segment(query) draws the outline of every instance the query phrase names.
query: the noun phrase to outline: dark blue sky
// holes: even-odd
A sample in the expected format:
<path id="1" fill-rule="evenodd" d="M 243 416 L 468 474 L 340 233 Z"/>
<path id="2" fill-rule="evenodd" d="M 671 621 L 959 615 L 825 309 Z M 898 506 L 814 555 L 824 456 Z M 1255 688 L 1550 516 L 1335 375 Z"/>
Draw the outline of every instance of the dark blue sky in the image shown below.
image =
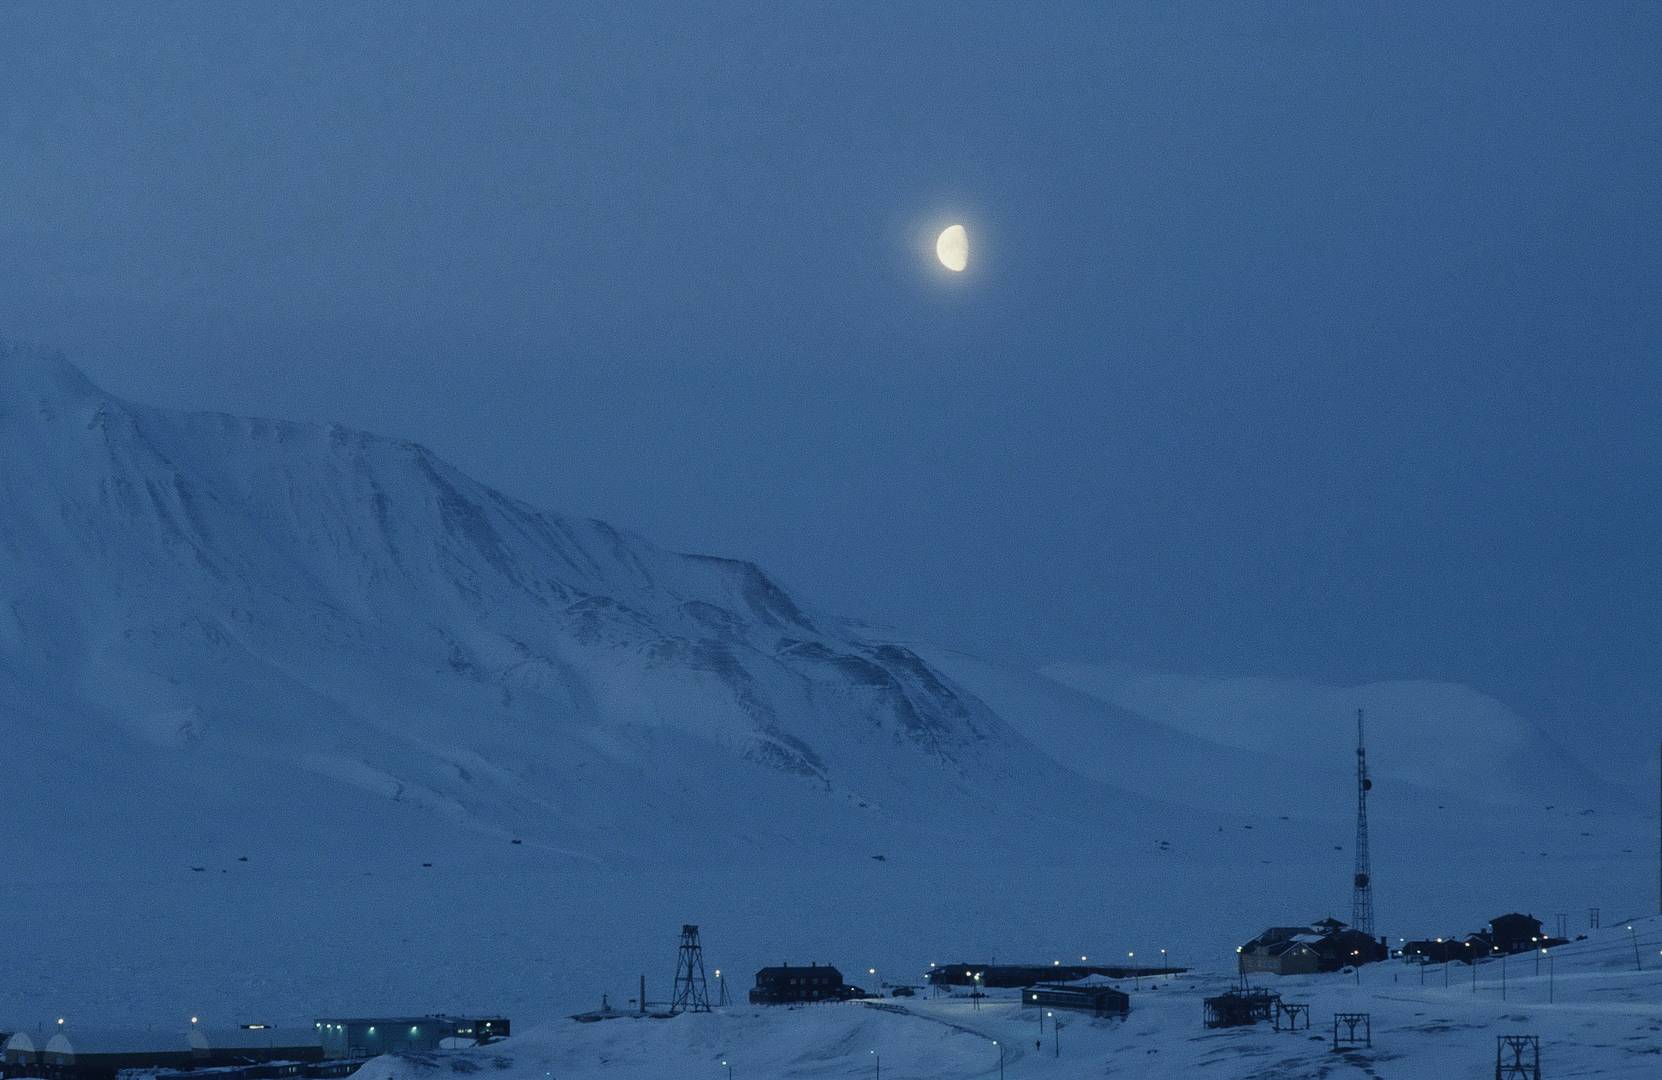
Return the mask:
<path id="1" fill-rule="evenodd" d="M 920 627 L 946 640 L 1031 658 L 1106 660 L 1206 673 L 1459 679 L 1538 717 L 1610 731 L 1654 726 L 1662 673 L 1662 85 L 1662 5 L 1647 2 L 1443 3 L 997 4 L 501 6 L 0 6 L 0 335 L 64 348 L 112 390 L 161 403 L 346 422 L 420 440 L 518 496 L 632 526 L 671 546 L 753 557 L 828 606 Z M 971 230 L 972 268 L 951 279 L 926 254 L 933 232 L 956 219 Z"/>

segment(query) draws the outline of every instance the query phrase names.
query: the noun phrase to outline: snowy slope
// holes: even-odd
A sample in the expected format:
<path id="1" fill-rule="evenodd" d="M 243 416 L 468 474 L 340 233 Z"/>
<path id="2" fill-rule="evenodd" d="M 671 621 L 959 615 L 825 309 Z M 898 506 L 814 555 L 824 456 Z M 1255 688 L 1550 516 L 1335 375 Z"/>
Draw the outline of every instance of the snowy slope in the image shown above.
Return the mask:
<path id="1" fill-rule="evenodd" d="M 52 749 L 84 737 L 87 753 L 154 752 L 201 779 L 204 793 L 237 760 L 285 778 L 305 773 L 496 836 L 511 832 L 559 850 L 598 859 L 646 836 L 693 834 L 767 849 L 776 839 L 920 829 L 919 810 L 942 799 L 987 806 L 1012 782 L 1054 784 L 1061 773 L 984 707 L 901 647 L 866 641 L 813 618 L 753 564 L 667 552 L 607 525 L 538 511 L 469 480 L 421 447 L 348 430 L 143 408 L 102 393 L 62 359 L 11 349 L 0 359 L 0 559 L 0 670 L 40 703 L 12 718 L 12 736 L 51 769 L 80 770 L 94 763 Z M 775 800 L 815 806 L 782 829 Z M 132 814 L 145 818 L 147 794 L 136 790 Z"/>
<path id="2" fill-rule="evenodd" d="M 1522 785 L 1551 799 L 1598 788 L 1601 781 L 1563 741 L 1493 698 L 1461 684 L 1406 680 L 1334 687 L 1296 679 L 1210 678 L 1164 673 L 1131 672 L 1104 665 L 1061 663 L 1045 666 L 1044 675 L 1103 702 L 1205 740 L 1241 750 L 1263 752 L 1312 765 L 1345 761 L 1355 743 L 1354 711 L 1363 708 L 1374 752 L 1372 770 L 1377 777 L 1409 780 L 1446 790 L 1471 792 L 1501 802 L 1512 800 Z M 1470 760 L 1475 747 L 1483 748 L 1484 768 L 1474 770 Z"/>

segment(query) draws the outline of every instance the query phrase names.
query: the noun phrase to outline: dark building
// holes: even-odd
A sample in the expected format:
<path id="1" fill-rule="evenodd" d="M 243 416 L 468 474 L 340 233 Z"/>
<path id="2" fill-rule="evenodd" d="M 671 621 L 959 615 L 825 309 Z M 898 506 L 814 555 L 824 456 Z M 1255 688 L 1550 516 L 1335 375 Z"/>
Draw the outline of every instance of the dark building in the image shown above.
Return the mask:
<path id="1" fill-rule="evenodd" d="M 196 1067 L 220 1067 L 282 1061 L 289 1062 L 315 1062 L 323 1059 L 321 1029 L 285 1028 L 267 1024 L 247 1024 L 235 1028 L 217 1029 L 192 1026 L 189 1035 L 189 1042 Z"/>
<path id="2" fill-rule="evenodd" d="M 784 965 L 760 969 L 755 975 L 755 987 L 748 993 L 751 1004 L 786 1004 L 843 1000 L 864 995 L 860 989 L 846 985 L 839 970 L 833 966 L 812 964 L 807 967 Z"/>
<path id="3" fill-rule="evenodd" d="M 1532 916 L 1518 913 L 1507 913 L 1489 921 L 1489 931 L 1473 933 L 1461 938 L 1452 936 L 1433 940 L 1418 940 L 1405 943 L 1402 952 L 1404 958 L 1424 963 L 1477 962 L 1499 955 L 1529 952 L 1538 948 L 1550 948 L 1565 943 L 1563 939 L 1553 938 L 1544 933 L 1541 922 Z"/>
<path id="4" fill-rule="evenodd" d="M 1528 951 L 1536 947 L 1545 936 L 1542 931 L 1542 923 L 1532 916 L 1513 912 L 1496 917 L 1489 922 L 1491 943 L 1500 952 L 1515 953 Z"/>
<path id="5" fill-rule="evenodd" d="M 1025 988 L 1022 995 L 1024 1006 L 1051 1009 L 1063 1009 L 1087 1013 L 1096 1017 L 1128 1015 L 1130 1007 L 1129 995 L 1111 986 L 1090 980 L 1080 982 L 1061 984 L 1039 984 Z"/>
<path id="6" fill-rule="evenodd" d="M 1464 941 L 1440 938 L 1409 941 L 1404 944 L 1402 951 L 1404 959 L 1415 960 L 1424 963 L 1439 964 L 1466 958 L 1470 950 Z"/>
<path id="7" fill-rule="evenodd" d="M 319 1019 L 314 1026 L 318 1032 L 325 1057 L 332 1059 L 369 1057 L 394 1052 L 428 1051 L 455 1046 L 481 1044 L 508 1037 L 510 1030 L 509 1021 L 504 1017 L 468 1018 L 435 1014 L 418 1017 Z"/>
<path id="8" fill-rule="evenodd" d="M 1271 927 L 1241 947 L 1239 951 L 1239 967 L 1242 972 L 1284 975 L 1309 974 L 1321 970 L 1322 959 L 1315 947 L 1322 935 L 1312 927 Z"/>
<path id="9" fill-rule="evenodd" d="M 164 1030 L 160 1031 L 58 1031 L 46 1041 L 40 1056 L 42 1074 L 67 1080 L 113 1080 L 120 1071 L 136 1069 L 187 1068 L 192 1064 L 192 1053 L 185 1031 Z"/>
<path id="10" fill-rule="evenodd" d="M 926 975 L 927 982 L 935 986 L 978 986 L 982 988 L 1024 988 L 1042 983 L 1053 984 L 1072 982 L 1094 976 L 1115 979 L 1185 973 L 1188 968 L 1164 966 L 1057 964 L 1025 964 L 1009 965 L 957 963 L 932 968 Z"/>
<path id="11" fill-rule="evenodd" d="M 1239 965 L 1242 972 L 1260 972 L 1288 975 L 1340 970 L 1344 967 L 1383 960 L 1389 955 L 1384 939 L 1377 940 L 1334 919 L 1328 918 L 1307 926 L 1270 928 L 1239 948 Z"/>

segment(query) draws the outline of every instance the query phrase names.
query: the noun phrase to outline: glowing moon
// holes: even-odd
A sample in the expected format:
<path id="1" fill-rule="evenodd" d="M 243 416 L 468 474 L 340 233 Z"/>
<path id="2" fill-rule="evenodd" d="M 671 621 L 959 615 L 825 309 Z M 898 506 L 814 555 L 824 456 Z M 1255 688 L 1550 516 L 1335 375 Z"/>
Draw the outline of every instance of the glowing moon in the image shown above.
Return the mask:
<path id="1" fill-rule="evenodd" d="M 969 249 L 967 233 L 962 225 L 954 224 L 945 229 L 939 236 L 936 243 L 936 253 L 939 260 L 947 269 L 956 272 L 961 272 L 966 268 Z"/>

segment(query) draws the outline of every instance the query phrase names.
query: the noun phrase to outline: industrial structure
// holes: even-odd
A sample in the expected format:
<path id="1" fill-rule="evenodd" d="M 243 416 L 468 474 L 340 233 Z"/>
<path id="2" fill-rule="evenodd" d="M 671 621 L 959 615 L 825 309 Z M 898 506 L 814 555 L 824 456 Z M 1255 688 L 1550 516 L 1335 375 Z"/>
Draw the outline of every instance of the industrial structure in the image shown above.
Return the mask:
<path id="1" fill-rule="evenodd" d="M 1372 786 L 1367 767 L 1363 727 L 1363 709 L 1357 709 L 1357 811 L 1351 924 L 1359 932 L 1371 937 L 1375 931 L 1367 814 L 1367 796 Z"/>
<path id="2" fill-rule="evenodd" d="M 1236 989 L 1203 1000 L 1204 1012 L 1204 1023 L 1207 1028 L 1243 1026 L 1273 1021 L 1277 1015 L 1280 999 L 1279 995 L 1265 989 Z"/>
<path id="3" fill-rule="evenodd" d="M 681 931 L 670 1009 L 670 1013 L 711 1011 L 701 943 L 698 926 L 691 924 L 683 924 Z"/>

